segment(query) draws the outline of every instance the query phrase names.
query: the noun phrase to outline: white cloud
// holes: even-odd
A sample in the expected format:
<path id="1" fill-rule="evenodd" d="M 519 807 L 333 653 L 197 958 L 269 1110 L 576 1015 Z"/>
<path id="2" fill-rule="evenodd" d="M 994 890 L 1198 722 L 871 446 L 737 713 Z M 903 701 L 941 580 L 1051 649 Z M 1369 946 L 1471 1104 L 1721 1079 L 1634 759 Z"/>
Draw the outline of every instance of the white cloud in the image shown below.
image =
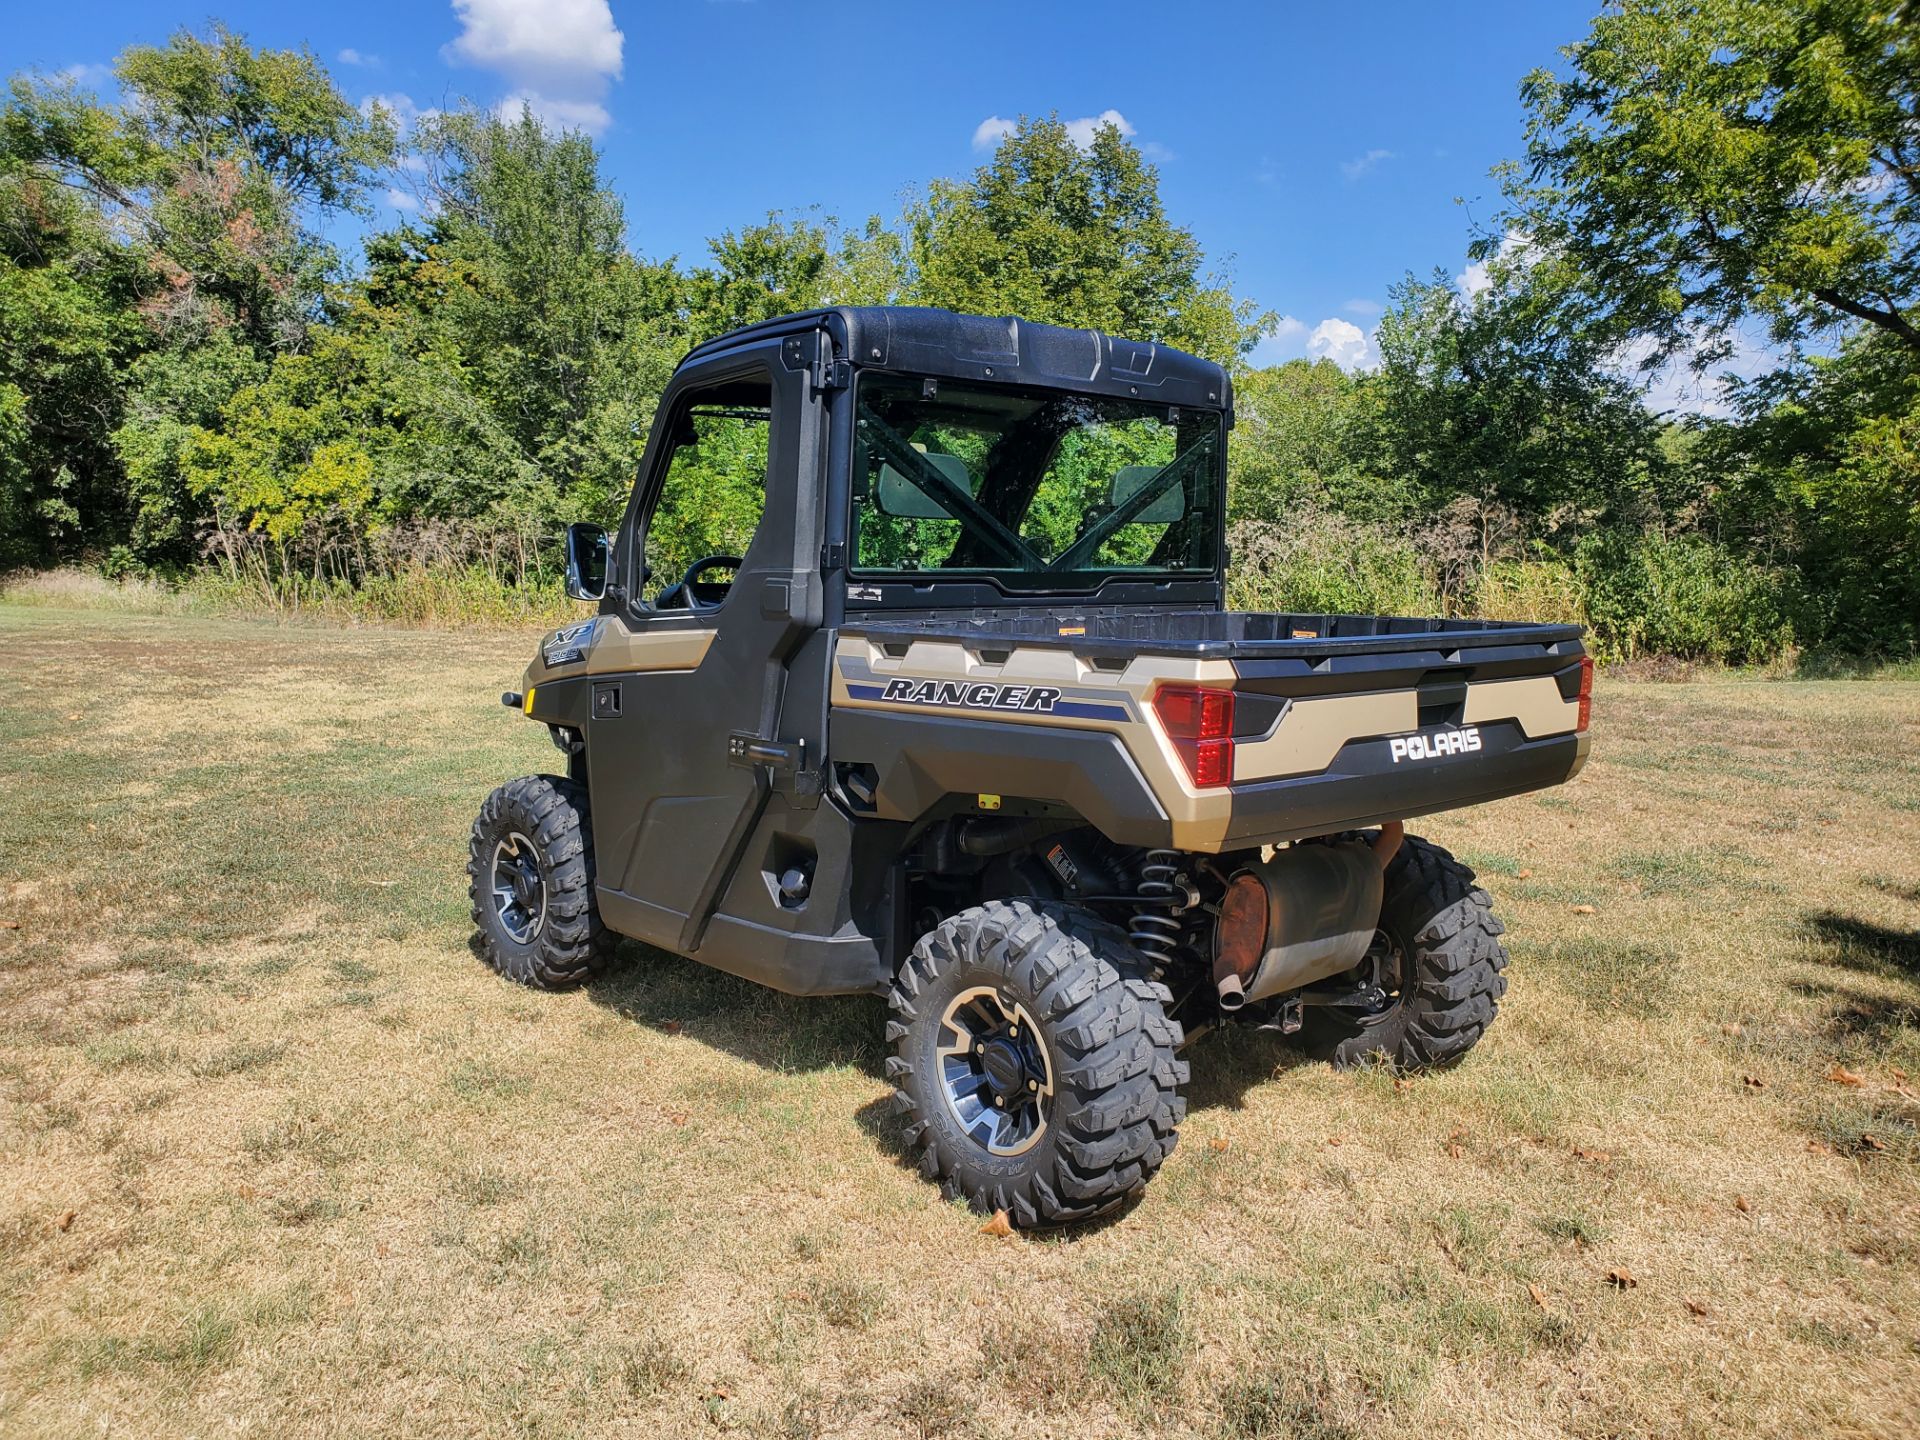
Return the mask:
<path id="1" fill-rule="evenodd" d="M 1341 307 L 1346 313 L 1366 318 L 1378 317 L 1383 311 L 1383 307 L 1378 301 L 1362 298 L 1348 299 Z"/>
<path id="2" fill-rule="evenodd" d="M 385 198 L 388 205 L 396 211 L 405 213 L 421 210 L 421 202 L 418 197 L 405 190 L 397 188 L 389 188 L 386 192 Z"/>
<path id="3" fill-rule="evenodd" d="M 531 91 L 517 91 L 501 99 L 496 112 L 503 121 L 510 124 L 518 122 L 524 113 L 528 113 L 550 129 L 580 129 L 596 134 L 603 132 L 611 122 L 610 113 L 597 101 L 555 98 Z"/>
<path id="4" fill-rule="evenodd" d="M 350 47 L 340 49 L 336 57 L 337 62 L 349 66 L 365 68 L 380 68 L 383 62 L 379 55 L 360 51 Z"/>
<path id="5" fill-rule="evenodd" d="M 110 84 L 114 78 L 111 66 L 97 63 L 77 63 L 66 67 L 58 72 L 58 77 L 78 87 L 88 88 Z"/>
<path id="6" fill-rule="evenodd" d="M 1642 403 L 1655 414 L 1688 414 L 1721 419 L 1731 414 L 1733 409 L 1726 378 L 1753 379 L 1778 369 L 1787 357 L 1766 338 L 1737 330 L 1732 337 L 1732 350 L 1723 360 L 1712 362 L 1704 375 L 1692 368 L 1702 345 L 1698 341 L 1649 374 L 1642 365 L 1653 349 L 1651 340 L 1635 340 L 1622 347 L 1614 356 L 1613 368 L 1625 378 L 1644 387 Z"/>
<path id="7" fill-rule="evenodd" d="M 1527 263 L 1524 256 L 1528 237 L 1519 231 L 1509 230 L 1503 236 L 1495 256 L 1485 261 L 1471 261 L 1455 279 L 1455 284 L 1465 298 L 1472 300 L 1492 287 L 1494 283 L 1492 269 L 1497 266 L 1517 263 L 1523 265 Z"/>
<path id="8" fill-rule="evenodd" d="M 1018 127 L 1018 122 L 993 115 L 983 120 L 976 128 L 972 141 L 973 148 L 978 151 L 989 151 L 997 147 L 1001 140 L 1014 133 Z"/>
<path id="9" fill-rule="evenodd" d="M 622 74 L 624 35 L 615 24 L 607 0 L 451 0 L 464 31 L 441 51 L 449 63 L 466 63 L 501 74 L 512 87 L 499 112 L 514 118 L 527 111 L 549 124 L 600 131 L 611 122 L 603 102 L 609 83 Z"/>
<path id="10" fill-rule="evenodd" d="M 1288 360 L 1300 358 L 1304 355 L 1308 328 L 1304 322 L 1290 315 L 1280 317 L 1256 344 L 1249 357 L 1249 363 L 1257 368 L 1281 364 Z"/>
<path id="11" fill-rule="evenodd" d="M 1307 342 L 1307 351 L 1316 358 L 1330 359 L 1341 368 L 1350 372 L 1373 369 L 1379 362 L 1370 334 L 1351 322 L 1335 317 L 1330 317 L 1320 322 L 1314 329 Z"/>
<path id="12" fill-rule="evenodd" d="M 370 115 L 376 106 L 385 110 L 400 133 L 404 135 L 422 121 L 432 119 L 440 113 L 437 109 L 421 109 L 408 94 L 398 92 L 367 95 L 361 99 L 358 108 L 363 115 Z"/>
<path id="13" fill-rule="evenodd" d="M 1091 148 L 1097 131 L 1105 125 L 1113 125 L 1123 137 L 1133 137 L 1137 131 L 1122 113 L 1109 108 L 1098 115 L 1067 120 L 1064 124 L 1068 137 L 1083 151 Z M 991 151 L 1018 128 L 1018 121 L 991 114 L 977 126 L 972 139 L 973 148 L 978 151 Z M 1148 142 L 1140 148 L 1151 158 L 1159 160 L 1172 159 L 1172 152 L 1154 142 Z"/>
<path id="14" fill-rule="evenodd" d="M 1109 125 L 1115 127 L 1123 137 L 1131 137 L 1137 132 L 1120 111 L 1108 109 L 1093 117 L 1086 117 L 1065 121 L 1065 127 L 1069 138 L 1082 150 L 1092 148 L 1097 130 Z"/>
<path id="15" fill-rule="evenodd" d="M 1395 158 L 1395 152 L 1377 148 L 1369 150 L 1357 158 L 1341 163 L 1340 169 L 1349 181 L 1357 180 L 1378 166 L 1382 162 Z"/>

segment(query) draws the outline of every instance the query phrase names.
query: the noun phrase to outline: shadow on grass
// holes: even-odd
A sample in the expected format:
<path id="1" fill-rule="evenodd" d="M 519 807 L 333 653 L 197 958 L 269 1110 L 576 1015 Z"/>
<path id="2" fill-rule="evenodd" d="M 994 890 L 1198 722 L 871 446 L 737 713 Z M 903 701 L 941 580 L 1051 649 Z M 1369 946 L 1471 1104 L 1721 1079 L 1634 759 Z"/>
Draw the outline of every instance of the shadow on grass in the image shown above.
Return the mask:
<path id="1" fill-rule="evenodd" d="M 884 1002 L 869 996 L 805 998 L 786 995 L 685 958 L 630 940 L 621 941 L 611 966 L 581 987 L 590 1000 L 623 1021 L 667 1035 L 684 1035 L 767 1069 L 787 1074 L 851 1067 L 877 1080 L 883 1073 Z M 468 948 L 482 964 L 487 963 L 477 934 L 469 938 Z"/>
<path id="2" fill-rule="evenodd" d="M 632 941 L 623 941 L 610 968 L 583 987 L 591 1001 L 623 1021 L 665 1034 L 683 1035 L 769 1070 L 793 1074 L 851 1066 L 874 1080 L 884 1080 L 886 1002 L 871 996 L 804 998 L 788 996 L 691 960 Z M 1192 1068 L 1185 1092 L 1189 1116 L 1215 1108 L 1242 1109 L 1251 1089 L 1294 1067 L 1324 1063 L 1324 1059 L 1296 1037 L 1231 1025 L 1209 1032 L 1181 1052 Z M 890 1092 L 860 1107 L 852 1117 L 878 1150 L 902 1167 L 919 1173 L 919 1150 L 906 1144 Z M 1100 1231 L 1132 1209 L 1133 1200 L 1104 1216 L 1047 1232 L 1067 1241 Z M 477 935 L 470 947 L 480 955 Z"/>
<path id="3" fill-rule="evenodd" d="M 1897 972 L 1907 977 L 1920 978 L 1920 931 L 1894 929 L 1835 911 L 1826 910 L 1805 915 L 1803 923 L 1810 936 L 1830 947 L 1822 958 L 1829 963 L 1875 973 Z"/>

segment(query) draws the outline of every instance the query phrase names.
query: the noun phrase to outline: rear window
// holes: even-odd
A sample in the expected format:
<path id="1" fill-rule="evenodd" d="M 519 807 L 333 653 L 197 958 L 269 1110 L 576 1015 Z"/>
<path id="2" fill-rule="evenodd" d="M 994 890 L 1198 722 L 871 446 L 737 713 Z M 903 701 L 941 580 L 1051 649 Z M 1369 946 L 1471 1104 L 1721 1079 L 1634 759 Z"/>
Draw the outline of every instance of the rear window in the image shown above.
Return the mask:
<path id="1" fill-rule="evenodd" d="M 1224 445 L 1220 414 L 1135 401 L 870 374 L 859 381 L 852 478 L 854 570 L 865 577 L 936 580 L 942 577 L 992 578 L 1008 589 L 1080 588 L 1110 577 L 1159 578 L 1213 574 L 1218 560 L 1218 499 L 1223 483 Z"/>

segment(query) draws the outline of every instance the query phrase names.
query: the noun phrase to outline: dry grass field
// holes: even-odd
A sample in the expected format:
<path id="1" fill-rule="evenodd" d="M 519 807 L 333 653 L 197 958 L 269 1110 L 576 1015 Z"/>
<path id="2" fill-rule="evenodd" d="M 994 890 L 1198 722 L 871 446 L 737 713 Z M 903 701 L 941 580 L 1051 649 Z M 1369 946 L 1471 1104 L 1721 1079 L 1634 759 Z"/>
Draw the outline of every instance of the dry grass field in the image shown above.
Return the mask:
<path id="1" fill-rule="evenodd" d="M 542 997 L 494 979 L 471 954 L 462 869 L 469 816 L 492 784 L 557 760 L 542 731 L 499 708 L 533 638 L 361 631 L 0 607 L 0 1430 L 10 1435 L 407 1433 L 815 1436 L 1888 1436 L 1920 1433 L 1920 689 L 1896 682 L 1602 684 L 1594 761 L 1573 787 L 1417 825 L 1476 865 L 1512 931 L 1511 995 L 1489 1038 L 1454 1072 L 1423 1078 L 1331 1073 L 1274 1037 L 1234 1031 L 1199 1042 L 1182 1145 L 1140 1204 L 1115 1220 L 1066 1232 L 994 1238 L 905 1166 L 880 1070 L 878 1002 L 790 1000 L 632 945 L 616 973 L 581 993 Z"/>

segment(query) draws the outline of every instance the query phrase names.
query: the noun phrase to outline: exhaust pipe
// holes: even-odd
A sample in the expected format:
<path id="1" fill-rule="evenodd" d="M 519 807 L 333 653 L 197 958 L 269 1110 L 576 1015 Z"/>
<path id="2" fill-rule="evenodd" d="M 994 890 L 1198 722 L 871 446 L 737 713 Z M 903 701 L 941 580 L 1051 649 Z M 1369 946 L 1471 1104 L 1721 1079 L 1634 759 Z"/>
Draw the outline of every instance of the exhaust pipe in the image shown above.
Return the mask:
<path id="1" fill-rule="evenodd" d="M 1403 821 L 1395 820 L 1383 823 L 1379 833 L 1370 844 L 1383 874 L 1387 870 L 1403 844 L 1405 836 L 1405 825 Z"/>
<path id="2" fill-rule="evenodd" d="M 1384 870 L 1404 833 L 1397 823 L 1382 832 L 1381 843 L 1295 844 L 1231 877 L 1220 905 L 1213 936 L 1213 978 L 1222 1012 L 1304 988 L 1353 967 L 1364 958 L 1378 922 L 1383 896 Z"/>

